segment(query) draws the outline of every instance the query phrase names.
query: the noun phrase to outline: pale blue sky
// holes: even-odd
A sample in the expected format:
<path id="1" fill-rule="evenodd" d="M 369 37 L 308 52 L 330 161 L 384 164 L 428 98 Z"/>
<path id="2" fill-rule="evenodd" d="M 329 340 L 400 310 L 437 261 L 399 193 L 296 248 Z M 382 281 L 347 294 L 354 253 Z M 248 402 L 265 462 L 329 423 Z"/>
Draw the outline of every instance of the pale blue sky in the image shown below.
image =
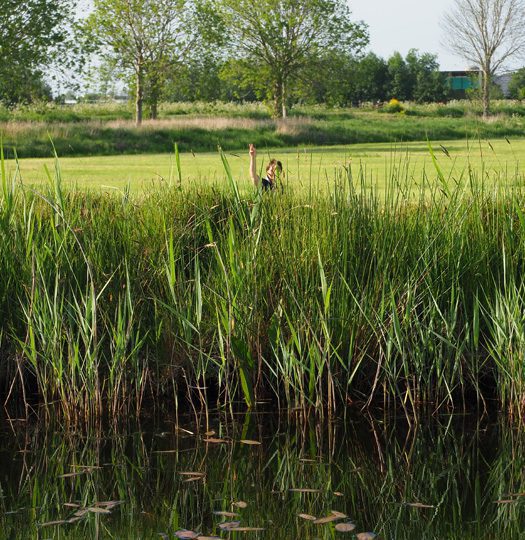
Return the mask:
<path id="1" fill-rule="evenodd" d="M 441 43 L 443 37 L 443 33 L 440 27 L 440 22 L 445 11 L 453 5 L 453 0 L 348 0 L 354 19 L 362 19 L 369 25 L 370 39 L 369 49 L 386 59 L 395 51 L 399 51 L 403 56 L 412 48 L 418 49 L 422 52 L 430 52 L 438 55 L 438 59 L 442 70 L 460 70 L 468 68 L 464 60 L 449 53 Z"/>

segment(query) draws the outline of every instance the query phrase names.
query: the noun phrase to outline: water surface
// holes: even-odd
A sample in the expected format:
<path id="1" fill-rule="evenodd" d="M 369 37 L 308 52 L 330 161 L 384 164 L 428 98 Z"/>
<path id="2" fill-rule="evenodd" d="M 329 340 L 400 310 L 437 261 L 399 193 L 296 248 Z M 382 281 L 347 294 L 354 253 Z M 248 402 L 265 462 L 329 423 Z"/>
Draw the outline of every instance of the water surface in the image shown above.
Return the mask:
<path id="1" fill-rule="evenodd" d="M 4 422 L 0 430 L 0 539 L 43 539 L 104 538 L 139 539 L 176 538 L 184 530 L 218 538 L 268 540 L 356 538 L 356 533 L 373 532 L 383 539 L 525 539 L 525 435 L 502 420 L 458 415 L 434 417 L 410 424 L 403 418 L 348 417 L 332 422 L 262 414 L 238 415 L 235 421 L 218 416 L 197 423 L 194 418 L 172 419 L 138 425 L 131 429 L 96 431 L 51 430 L 41 422 Z M 242 531 L 220 529 L 225 522 L 244 528 L 263 529 Z M 338 532 L 337 523 L 354 523 L 353 532 Z M 316 523 L 298 514 L 321 518 L 336 516 L 328 523 Z"/>

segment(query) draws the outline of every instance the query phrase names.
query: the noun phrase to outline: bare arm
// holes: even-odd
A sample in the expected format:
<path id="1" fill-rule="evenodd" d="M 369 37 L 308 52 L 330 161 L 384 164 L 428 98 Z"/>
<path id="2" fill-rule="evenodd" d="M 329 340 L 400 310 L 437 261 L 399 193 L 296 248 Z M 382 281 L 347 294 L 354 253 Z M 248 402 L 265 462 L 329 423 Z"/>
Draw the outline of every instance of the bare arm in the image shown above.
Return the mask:
<path id="1" fill-rule="evenodd" d="M 250 176 L 255 187 L 258 187 L 259 183 L 259 177 L 256 170 L 256 149 L 254 145 L 250 143 L 249 147 L 250 161 Z"/>

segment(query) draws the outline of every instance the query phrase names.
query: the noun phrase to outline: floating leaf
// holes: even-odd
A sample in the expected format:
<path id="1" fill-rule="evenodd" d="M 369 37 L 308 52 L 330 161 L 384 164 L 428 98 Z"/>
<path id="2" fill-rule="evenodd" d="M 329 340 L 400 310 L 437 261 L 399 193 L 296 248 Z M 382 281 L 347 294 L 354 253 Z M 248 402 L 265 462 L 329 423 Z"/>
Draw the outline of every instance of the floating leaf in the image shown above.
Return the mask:
<path id="1" fill-rule="evenodd" d="M 212 513 L 219 516 L 228 517 L 238 517 L 239 515 L 238 513 L 226 511 L 215 511 Z"/>
<path id="2" fill-rule="evenodd" d="M 126 501 L 122 500 L 113 500 L 111 501 L 101 501 L 94 504 L 93 506 L 98 507 L 104 507 L 108 509 L 111 509 L 124 503 Z"/>
<path id="3" fill-rule="evenodd" d="M 174 534 L 177 538 L 182 539 L 195 539 L 199 537 L 199 534 L 193 531 L 189 530 L 182 529 L 177 531 Z"/>
<path id="4" fill-rule="evenodd" d="M 176 430 L 181 431 L 185 433 L 190 435 L 194 435 L 194 432 L 188 430 L 181 427 L 176 427 Z"/>
<path id="5" fill-rule="evenodd" d="M 241 442 L 240 443 L 247 445 L 261 445 L 262 443 L 258 441 L 254 440 L 244 439 L 239 441 Z"/>
<path id="6" fill-rule="evenodd" d="M 312 522 L 315 524 L 320 524 L 318 525 L 329 523 L 335 521 L 342 518 L 340 518 L 338 517 L 332 514 L 333 515 L 331 515 L 316 519 L 316 520 Z"/>
<path id="7" fill-rule="evenodd" d="M 51 521 L 40 524 L 40 527 L 45 527 L 49 526 L 62 525 L 66 523 L 68 523 L 64 520 L 54 520 L 56 521 Z"/>
<path id="8" fill-rule="evenodd" d="M 87 473 L 89 471 L 85 470 L 82 470 L 84 471 L 79 471 L 67 473 L 63 474 L 58 476 L 58 478 L 69 478 L 79 476 Z"/>
<path id="9" fill-rule="evenodd" d="M 92 506 L 87 509 L 89 512 L 99 514 L 110 514 L 111 512 L 109 509 L 95 506 Z"/>
<path id="10" fill-rule="evenodd" d="M 228 442 L 226 440 L 212 437 L 207 438 L 203 439 L 204 442 L 208 443 L 223 444 L 224 444 Z"/>
<path id="11" fill-rule="evenodd" d="M 244 501 L 236 501 L 238 502 L 233 502 L 232 505 L 242 509 L 247 507 L 249 505 Z"/>
<path id="12" fill-rule="evenodd" d="M 335 529 L 339 532 L 351 532 L 356 528 L 355 524 L 351 523 L 352 522 L 349 522 L 345 523 L 339 523 L 335 525 Z"/>
<path id="13" fill-rule="evenodd" d="M 233 529 L 236 532 L 257 532 L 266 530 L 264 528 L 252 527 L 237 527 Z"/>
<path id="14" fill-rule="evenodd" d="M 237 529 L 239 527 L 240 523 L 240 521 L 230 521 L 228 522 L 224 522 L 219 524 L 219 528 L 223 530 Z"/>
<path id="15" fill-rule="evenodd" d="M 311 488 L 292 488 L 288 491 L 299 493 L 320 493 L 320 490 Z"/>
<path id="16" fill-rule="evenodd" d="M 375 533 L 371 532 L 361 532 L 356 535 L 356 539 L 359 540 L 373 540 L 377 536 Z"/>
<path id="17" fill-rule="evenodd" d="M 303 513 L 301 513 L 297 515 L 299 517 L 306 520 L 310 521 L 314 521 L 318 518 L 315 516 Z"/>
<path id="18" fill-rule="evenodd" d="M 207 437 L 210 437 L 216 434 L 217 433 L 213 430 L 209 431 L 207 431 L 203 434 Z"/>
<path id="19" fill-rule="evenodd" d="M 344 519 L 348 517 L 347 515 L 341 512 L 336 511 L 332 510 L 331 513 L 334 516 L 341 519 Z"/>

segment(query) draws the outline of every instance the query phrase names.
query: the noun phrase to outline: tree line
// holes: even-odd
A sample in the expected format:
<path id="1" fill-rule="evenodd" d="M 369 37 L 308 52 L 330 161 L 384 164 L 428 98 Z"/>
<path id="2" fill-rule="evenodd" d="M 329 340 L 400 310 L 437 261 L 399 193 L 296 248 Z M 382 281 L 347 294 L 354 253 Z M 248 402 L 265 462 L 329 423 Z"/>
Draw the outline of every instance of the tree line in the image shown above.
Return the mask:
<path id="1" fill-rule="evenodd" d="M 199 100 L 268 101 L 275 117 L 286 117 L 290 106 L 297 103 L 325 103 L 342 106 L 366 102 L 381 102 L 394 98 L 419 102 L 445 101 L 449 96 L 448 86 L 435 55 L 412 50 L 404 57 L 397 52 L 387 59 L 364 52 L 369 42 L 368 27 L 364 21 L 355 21 L 345 0 L 174 0 L 92 0 L 85 15 L 80 15 L 73 0 L 0 0 L 0 101 L 7 105 L 51 97 L 50 79 L 61 74 L 70 77 L 75 71 L 83 77 L 87 58 L 96 57 L 97 77 L 100 87 L 107 87 L 117 78 L 124 81 L 134 96 L 137 124 L 146 116 L 156 118 L 160 101 Z M 490 64 L 479 55 L 478 62 L 485 75 L 483 87 L 494 70 L 495 60 Z M 475 2 L 493 4 L 510 2 L 514 11 L 517 0 L 469 0 L 471 5 Z M 460 29 L 456 28 L 453 44 L 457 47 Z M 457 20 L 449 17 L 444 20 L 450 26 Z M 471 60 L 477 56 L 463 52 Z"/>

